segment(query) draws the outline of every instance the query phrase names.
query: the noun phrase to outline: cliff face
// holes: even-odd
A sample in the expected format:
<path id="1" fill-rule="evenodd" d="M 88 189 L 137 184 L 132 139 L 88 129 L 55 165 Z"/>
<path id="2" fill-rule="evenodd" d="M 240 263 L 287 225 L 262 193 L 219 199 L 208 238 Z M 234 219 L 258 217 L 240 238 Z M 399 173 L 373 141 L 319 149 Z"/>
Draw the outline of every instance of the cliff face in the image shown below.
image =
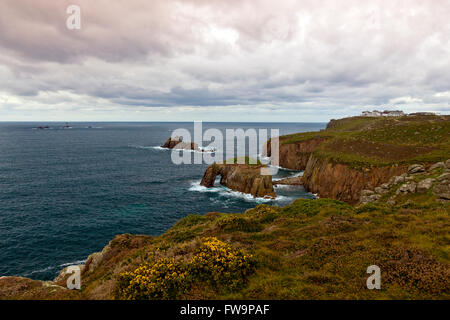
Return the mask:
<path id="1" fill-rule="evenodd" d="M 260 175 L 260 169 L 264 166 L 260 165 L 251 166 L 244 164 L 213 164 L 207 168 L 200 185 L 207 187 L 212 187 L 218 174 L 221 176 L 220 183 L 233 190 L 253 195 L 255 197 L 265 197 L 276 198 L 272 183 L 272 177 L 269 175 Z"/>
<path id="2" fill-rule="evenodd" d="M 323 142 L 327 139 L 322 137 L 317 137 L 306 140 L 292 143 L 283 143 L 283 139 L 280 139 L 279 154 L 279 166 L 281 167 L 300 171 L 305 169 L 312 152 Z M 271 157 L 271 144 L 269 139 L 266 145 L 267 152 L 267 156 Z"/>
<path id="3" fill-rule="evenodd" d="M 335 163 L 326 159 L 321 159 L 312 155 L 304 172 L 302 181 L 304 185 L 310 192 L 317 193 L 321 197 L 337 199 L 353 204 L 359 202 L 362 189 L 372 189 L 388 181 L 393 176 L 399 175 L 407 172 L 407 166 L 400 166 L 396 165 L 381 167 L 375 167 L 363 169 L 355 169 L 345 164 Z"/>

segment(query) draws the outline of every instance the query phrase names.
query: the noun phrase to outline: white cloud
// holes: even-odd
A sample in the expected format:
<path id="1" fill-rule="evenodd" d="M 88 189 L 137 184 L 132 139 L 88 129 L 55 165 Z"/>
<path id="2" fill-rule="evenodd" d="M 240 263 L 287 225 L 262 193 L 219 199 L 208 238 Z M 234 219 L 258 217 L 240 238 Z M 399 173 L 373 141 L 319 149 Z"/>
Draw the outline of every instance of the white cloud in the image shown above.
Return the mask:
<path id="1" fill-rule="evenodd" d="M 299 1 L 283 0 L 275 2 L 267 0 L 221 1 L 217 0 L 153 1 L 133 0 L 112 2 L 104 0 L 93 1 L 77 0 L 82 10 L 82 29 L 78 32 L 65 30 L 65 8 L 70 1 L 41 0 L 31 9 L 27 0 L 4 0 L 0 4 L 0 82 L 4 100 L 0 99 L 0 120 L 43 120 L 49 118 L 63 120 L 195 120 L 326 121 L 331 118 L 357 114 L 370 106 L 400 108 L 406 111 L 434 110 L 449 113 L 450 53 L 450 21 L 450 3 L 445 1 L 426 2 L 413 0 L 406 2 L 362 1 Z"/>

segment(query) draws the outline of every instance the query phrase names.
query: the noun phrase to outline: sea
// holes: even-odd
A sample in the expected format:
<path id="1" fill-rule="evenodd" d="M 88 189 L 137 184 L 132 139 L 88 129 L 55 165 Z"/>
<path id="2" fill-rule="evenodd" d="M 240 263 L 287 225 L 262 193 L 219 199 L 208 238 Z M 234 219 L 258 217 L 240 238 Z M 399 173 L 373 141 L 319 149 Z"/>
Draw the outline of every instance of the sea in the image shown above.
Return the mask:
<path id="1" fill-rule="evenodd" d="M 208 212 L 240 213 L 261 203 L 284 206 L 299 198 L 315 198 L 312 194 L 305 191 L 302 186 L 276 186 L 277 199 L 254 198 L 249 195 L 233 191 L 217 183 L 211 188 L 200 187 L 200 180 L 208 165 L 190 163 L 174 164 L 172 151 L 160 147 L 176 129 L 185 129 L 194 134 L 194 122 L 165 122 L 101 123 L 73 122 L 69 123 L 43 122 L 0 122 L 0 276 L 21 276 L 39 280 L 51 280 L 67 265 L 84 263 L 89 254 L 101 250 L 115 235 L 124 233 L 154 235 L 160 235 L 166 231 L 178 220 L 190 214 L 204 214 Z M 317 131 L 325 128 L 325 123 L 204 123 L 202 130 L 217 129 L 226 137 L 226 129 L 263 130 L 278 129 L 281 135 L 298 132 Z M 273 178 L 277 179 L 302 174 L 291 170 L 280 169 Z M 259 153 L 254 156 L 248 147 L 244 154 L 257 157 Z M 223 138 L 224 147 L 230 142 Z M 225 150 L 214 150 L 219 153 Z"/>

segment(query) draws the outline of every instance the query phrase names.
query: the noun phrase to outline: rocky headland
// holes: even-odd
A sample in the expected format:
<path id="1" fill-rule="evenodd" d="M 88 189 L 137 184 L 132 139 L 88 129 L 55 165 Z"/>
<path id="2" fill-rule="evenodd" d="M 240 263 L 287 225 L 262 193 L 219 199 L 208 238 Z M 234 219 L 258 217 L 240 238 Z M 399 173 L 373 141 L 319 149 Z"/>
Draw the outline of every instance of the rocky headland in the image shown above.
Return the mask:
<path id="1" fill-rule="evenodd" d="M 213 212 L 204 215 L 194 214 L 182 219 L 166 232 L 158 237 L 139 235 L 117 235 L 101 252 L 90 255 L 82 269 L 82 290 L 69 290 L 64 287 L 67 276 L 64 271 L 53 281 L 40 281 L 17 277 L 0 277 L 0 299 L 310 299 L 450 299 L 450 255 L 448 241 L 450 230 L 450 116 L 420 116 L 383 118 L 355 117 L 330 121 L 325 131 L 296 134 L 280 137 L 280 166 L 296 170 L 304 170 L 304 177 L 294 177 L 297 183 L 303 183 L 308 190 L 319 193 L 319 200 L 299 199 L 284 207 L 261 205 L 237 214 Z M 259 196 L 274 196 L 272 177 L 259 175 L 261 164 L 250 164 L 210 165 L 203 176 L 202 185 L 211 187 L 219 174 L 223 184 L 233 189 Z M 367 290 L 367 267 L 374 264 L 382 269 L 382 290 Z"/>
<path id="2" fill-rule="evenodd" d="M 439 161 L 445 161 L 450 153 L 448 133 L 450 129 L 450 116 L 424 116 L 385 117 L 377 118 L 355 117 L 330 121 L 325 130 L 314 132 L 299 133 L 280 137 L 280 166 L 289 169 L 305 171 L 301 180 L 306 189 L 323 197 L 340 200 L 353 204 L 358 203 L 361 196 L 361 190 L 372 190 L 388 182 L 392 177 L 406 174 L 410 165 L 417 163 L 429 167 Z M 270 140 L 266 143 L 267 155 L 271 157 L 271 145 Z"/>

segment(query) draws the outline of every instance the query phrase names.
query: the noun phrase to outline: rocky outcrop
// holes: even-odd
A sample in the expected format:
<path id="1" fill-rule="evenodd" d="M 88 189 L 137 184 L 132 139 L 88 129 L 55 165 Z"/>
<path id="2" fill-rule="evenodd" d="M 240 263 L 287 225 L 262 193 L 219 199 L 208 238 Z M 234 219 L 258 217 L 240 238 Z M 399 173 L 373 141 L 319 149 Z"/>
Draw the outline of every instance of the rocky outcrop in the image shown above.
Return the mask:
<path id="1" fill-rule="evenodd" d="M 383 195 L 392 191 L 395 190 L 395 193 L 385 202 L 390 205 L 396 205 L 396 196 L 418 193 L 426 193 L 432 190 L 432 194 L 434 194 L 439 202 L 446 202 L 450 201 L 450 158 L 446 163 L 440 162 L 430 166 L 428 170 L 422 165 L 416 163 L 408 167 L 408 172 L 398 176 L 394 176 L 387 182 L 378 187 L 373 190 L 365 190 L 361 191 L 360 204 L 365 204 L 378 201 Z M 443 170 L 444 172 L 436 178 L 430 177 L 428 176 L 436 174 L 435 170 Z"/>
<path id="2" fill-rule="evenodd" d="M 263 165 L 231 164 L 213 164 L 207 168 L 202 178 L 201 185 L 207 187 L 212 187 L 218 174 L 221 176 L 220 183 L 233 190 L 253 195 L 255 197 L 262 197 L 275 198 L 276 196 L 273 187 L 271 175 L 261 175 L 261 168 L 267 167 Z"/>
<path id="3" fill-rule="evenodd" d="M 164 148 L 173 149 L 179 149 L 190 150 L 201 151 L 201 150 L 196 143 L 192 142 L 183 142 L 181 137 L 175 137 L 173 140 L 171 137 L 160 147 Z"/>
<path id="4" fill-rule="evenodd" d="M 322 143 L 327 139 L 323 137 L 315 137 L 302 141 L 295 142 L 289 143 L 284 143 L 285 139 L 281 138 L 280 140 L 279 153 L 279 166 L 283 168 L 300 171 L 305 169 L 307 165 L 309 159 L 313 151 Z M 270 157 L 271 155 L 271 144 L 270 139 L 266 144 L 266 148 L 267 156 Z"/>
<path id="5" fill-rule="evenodd" d="M 301 175 L 297 177 L 289 177 L 277 180 L 274 180 L 272 181 L 273 185 L 301 185 L 303 184 Z"/>
<path id="6" fill-rule="evenodd" d="M 436 183 L 434 186 L 433 191 L 435 195 L 439 197 L 440 200 L 446 202 L 446 201 L 450 201 L 450 172 L 448 172 L 443 174 L 436 178 Z"/>
<path id="7" fill-rule="evenodd" d="M 395 165 L 383 167 L 375 167 L 363 169 L 356 169 L 341 163 L 336 163 L 327 159 L 316 157 L 313 154 L 309 160 L 302 179 L 305 187 L 311 192 L 318 193 L 320 197 L 331 198 L 347 202 L 353 204 L 358 202 L 360 198 L 362 189 L 372 189 L 385 183 L 393 176 L 407 172 L 407 167 L 403 166 Z"/>

